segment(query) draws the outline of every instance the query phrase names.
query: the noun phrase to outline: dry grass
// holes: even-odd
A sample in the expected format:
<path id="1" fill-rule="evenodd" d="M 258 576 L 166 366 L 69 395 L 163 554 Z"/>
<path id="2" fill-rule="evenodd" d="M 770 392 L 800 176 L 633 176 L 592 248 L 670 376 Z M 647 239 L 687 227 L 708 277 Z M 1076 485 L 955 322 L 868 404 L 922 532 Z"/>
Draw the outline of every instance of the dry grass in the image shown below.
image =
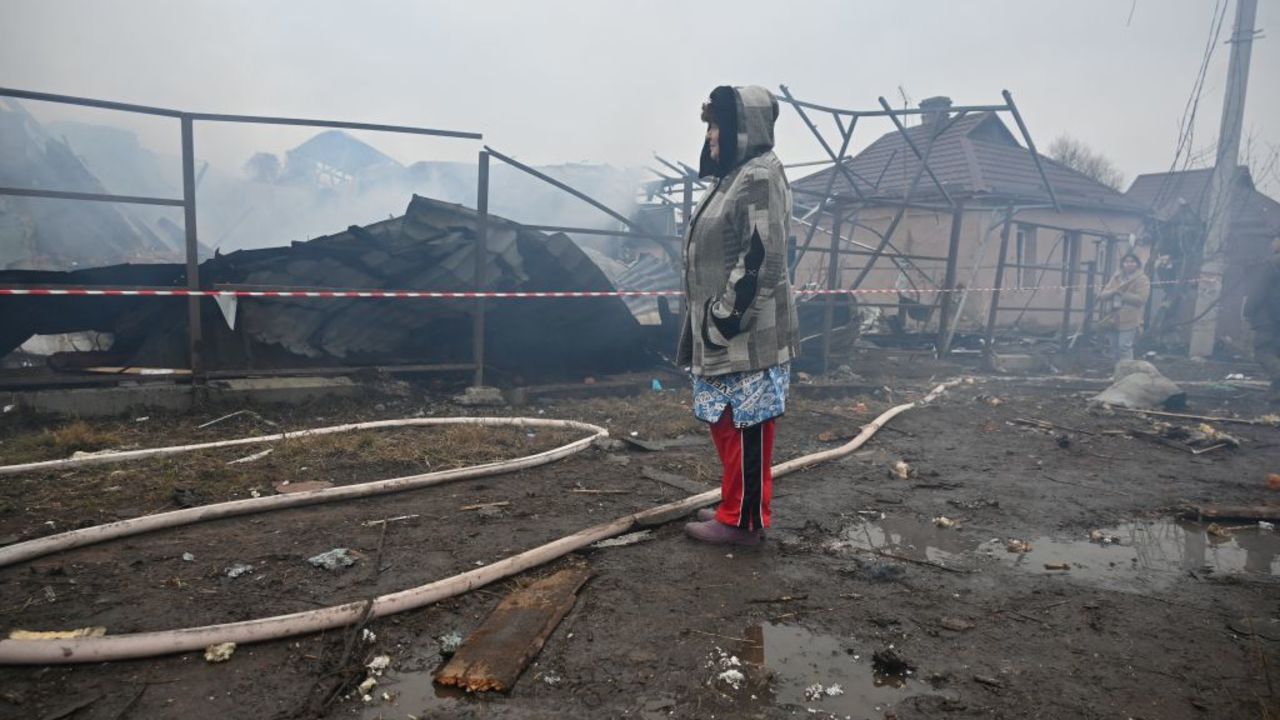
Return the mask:
<path id="1" fill-rule="evenodd" d="M 341 485 L 474 465 L 536 453 L 567 443 L 583 435 L 575 432 L 538 430 L 531 435 L 522 429 L 472 426 L 447 426 L 438 428 L 407 428 L 356 432 L 290 440 L 277 443 L 205 451 L 52 473 L 35 473 L 9 477 L 0 487 L 0 535 L 29 532 L 48 520 L 55 520 L 59 531 L 78 524 L 103 522 L 126 516 L 175 508 L 173 495 L 176 488 L 196 491 L 202 504 L 247 497 L 255 490 L 263 494 L 273 494 L 273 485 L 283 481 L 325 480 Z M 78 442 L 83 449 L 99 449 L 85 443 L 106 442 L 113 435 L 83 423 L 63 433 L 64 443 Z M 30 437 L 4 441 L 5 449 L 15 441 L 50 443 L 60 429 L 34 432 Z M 273 453 L 250 463 L 227 465 L 230 461 L 271 448 Z M 59 454 L 69 454 L 69 444 Z"/>
<path id="2" fill-rule="evenodd" d="M 5 439 L 0 446 L 0 464 L 14 464 L 68 456 L 77 451 L 95 451 L 118 448 L 125 444 L 124 438 L 114 429 L 77 419 L 55 428 L 49 428 Z"/>
<path id="3" fill-rule="evenodd" d="M 636 432 L 640 438 L 653 439 L 671 438 L 693 434 L 705 434 L 706 426 L 692 415 L 689 392 L 665 391 L 626 398 L 595 398 L 571 401 L 548 411 L 548 415 L 579 419 L 603 425 L 615 436 Z"/>

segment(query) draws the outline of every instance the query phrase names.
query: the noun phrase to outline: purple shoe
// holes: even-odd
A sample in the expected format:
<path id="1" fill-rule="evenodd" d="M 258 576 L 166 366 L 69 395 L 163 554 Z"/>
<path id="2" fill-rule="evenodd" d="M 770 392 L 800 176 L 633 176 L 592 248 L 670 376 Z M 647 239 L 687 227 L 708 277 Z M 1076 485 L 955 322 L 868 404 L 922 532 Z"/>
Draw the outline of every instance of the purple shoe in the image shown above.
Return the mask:
<path id="1" fill-rule="evenodd" d="M 696 517 L 699 522 L 704 522 L 714 520 L 717 513 L 717 509 L 713 507 L 714 508 L 702 508 L 696 511 Z"/>
<path id="2" fill-rule="evenodd" d="M 715 520 L 709 521 L 687 523 L 684 527 L 686 534 L 697 540 L 711 544 L 751 546 L 759 545 L 764 539 L 764 530 L 746 530 L 733 527 L 723 524 Z"/>

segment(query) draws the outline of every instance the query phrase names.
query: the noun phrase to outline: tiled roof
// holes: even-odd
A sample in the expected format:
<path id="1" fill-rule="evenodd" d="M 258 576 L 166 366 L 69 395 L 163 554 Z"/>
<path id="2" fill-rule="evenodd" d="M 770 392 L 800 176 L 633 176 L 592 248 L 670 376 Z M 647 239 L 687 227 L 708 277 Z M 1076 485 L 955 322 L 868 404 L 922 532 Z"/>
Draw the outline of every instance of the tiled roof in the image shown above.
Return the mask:
<path id="1" fill-rule="evenodd" d="M 1049 202 L 1049 197 L 1032 157 L 994 113 L 975 113 L 953 121 L 936 139 L 929 155 L 929 167 L 952 197 L 992 201 Z M 843 164 L 854 174 L 858 191 L 888 201 L 902 198 L 920 163 L 900 133 L 895 131 L 886 134 Z M 1121 193 L 1078 172 L 1042 156 L 1041 163 L 1061 204 L 1066 206 L 1134 212 L 1140 209 Z M 837 172 L 833 192 L 847 198 L 855 195 L 843 173 L 828 168 L 793 183 L 798 202 L 811 203 L 820 198 L 832 173 Z M 936 201 L 942 196 L 926 174 L 912 195 L 913 200 Z M 924 153 L 933 126 L 922 124 L 908 129 L 912 142 Z"/>

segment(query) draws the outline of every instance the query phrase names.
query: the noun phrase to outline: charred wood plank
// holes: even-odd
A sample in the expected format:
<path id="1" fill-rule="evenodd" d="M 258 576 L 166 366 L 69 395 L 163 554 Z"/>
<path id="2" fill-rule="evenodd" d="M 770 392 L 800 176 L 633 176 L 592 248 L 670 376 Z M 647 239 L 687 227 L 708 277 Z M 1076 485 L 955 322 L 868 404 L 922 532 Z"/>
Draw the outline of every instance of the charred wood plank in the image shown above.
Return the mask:
<path id="1" fill-rule="evenodd" d="M 436 673 L 435 682 L 440 685 L 461 687 L 469 692 L 510 690 L 526 666 L 540 650 L 551 633 L 572 607 L 578 591 L 590 576 L 589 570 L 583 566 L 560 571 L 507 596 L 466 640 L 447 664 Z"/>

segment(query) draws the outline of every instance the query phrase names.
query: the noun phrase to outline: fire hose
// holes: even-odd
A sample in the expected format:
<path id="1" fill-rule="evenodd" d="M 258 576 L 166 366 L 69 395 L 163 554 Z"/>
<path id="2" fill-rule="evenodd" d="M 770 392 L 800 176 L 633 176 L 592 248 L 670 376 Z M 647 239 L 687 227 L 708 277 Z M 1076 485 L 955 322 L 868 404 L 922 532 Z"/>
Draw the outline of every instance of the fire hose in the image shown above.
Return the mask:
<path id="1" fill-rule="evenodd" d="M 551 561 L 605 539 L 642 527 L 661 524 L 719 500 L 720 489 L 714 489 L 599 524 L 475 569 L 415 587 L 380 596 L 312 610 L 236 622 L 138 633 L 64 639 L 0 639 L 0 664 L 67 664 L 143 658 L 198 650 L 217 643 L 252 643 L 312 633 L 419 608 L 469 591 Z M 216 448 L 378 428 L 460 424 L 571 429 L 590 431 L 590 436 L 535 455 L 469 467 L 318 490 L 231 501 L 144 516 L 43 537 L 0 548 L 0 568 L 60 551 L 132 535 L 220 518 L 422 488 L 456 480 L 497 475 L 545 464 L 581 452 L 609 434 L 605 428 L 582 422 L 552 419 L 455 417 L 451 418 L 417 418 L 359 423 L 207 443 L 111 453 L 0 468 L 0 475 L 52 467 L 62 468 L 115 462 Z M 895 405 L 864 426 L 857 436 L 842 446 L 783 462 L 772 469 L 775 478 L 853 453 L 891 419 L 908 410 L 929 403 L 959 380 L 939 384 L 919 401 Z"/>

